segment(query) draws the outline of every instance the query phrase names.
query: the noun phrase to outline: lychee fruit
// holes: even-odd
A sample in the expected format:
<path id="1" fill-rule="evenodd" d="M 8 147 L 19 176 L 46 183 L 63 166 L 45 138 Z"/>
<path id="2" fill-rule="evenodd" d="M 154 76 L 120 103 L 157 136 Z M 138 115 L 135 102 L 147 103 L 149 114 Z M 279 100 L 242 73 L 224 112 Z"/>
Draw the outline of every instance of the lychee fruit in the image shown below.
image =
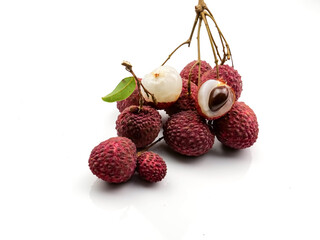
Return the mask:
<path id="1" fill-rule="evenodd" d="M 196 110 L 198 89 L 197 85 L 192 82 L 190 82 L 190 93 L 189 95 L 188 88 L 188 81 L 187 79 L 183 79 L 183 87 L 180 96 L 176 102 L 168 108 L 166 109 L 165 110 L 167 114 L 171 115 L 181 111 L 192 110 Z"/>
<path id="2" fill-rule="evenodd" d="M 196 64 L 197 61 L 195 60 L 186 65 L 180 73 L 180 75 L 182 78 L 189 79 L 189 73 L 190 75 L 190 80 L 197 85 L 198 85 L 198 81 L 199 65 Z M 206 72 L 212 69 L 212 67 L 205 61 L 201 61 L 200 72 L 200 78 Z"/>
<path id="3" fill-rule="evenodd" d="M 214 135 L 210 130 L 208 126 L 202 118 L 194 111 L 188 110 L 190 111 L 183 111 L 170 116 L 166 123 L 164 125 L 164 138 L 169 147 L 175 151 L 183 155 L 192 156 L 198 156 L 203 154 L 207 152 L 212 148 L 214 141 Z"/>
<path id="4" fill-rule="evenodd" d="M 224 116 L 216 120 L 208 122 L 212 126 L 214 131 L 219 141 L 225 145 L 231 148 L 236 149 L 242 149 L 247 148 L 253 145 L 256 141 L 258 136 L 259 128 L 256 115 L 253 110 L 243 102 L 236 102 L 231 110 Z"/>
<path id="5" fill-rule="evenodd" d="M 157 182 L 162 180 L 165 176 L 167 171 L 167 167 L 165 162 L 159 155 L 155 153 L 150 151 L 146 151 L 141 154 L 137 159 L 137 169 L 136 169 L 140 177 L 145 180 L 149 182 Z"/>
<path id="6" fill-rule="evenodd" d="M 143 85 L 149 92 L 153 94 L 157 101 L 156 108 L 159 109 L 164 109 L 168 107 L 174 103 L 179 97 L 181 93 L 182 87 L 182 80 L 178 72 L 173 68 L 169 66 L 161 66 L 145 76 L 141 81 Z M 146 101 L 152 103 L 153 101 L 151 95 L 142 90 L 142 94 Z"/>
<path id="7" fill-rule="evenodd" d="M 138 106 L 130 106 L 121 112 L 117 119 L 116 124 L 116 128 L 118 136 L 126 137 L 132 140 L 135 144 L 137 148 L 141 148 L 146 146 L 153 142 L 153 140 L 158 136 L 162 124 L 161 117 L 158 111 L 153 108 L 149 106 L 143 106 L 140 110 Z"/>
<path id="8" fill-rule="evenodd" d="M 238 100 L 241 94 L 242 90 L 242 82 L 241 77 L 238 72 L 238 71 L 233 68 L 232 66 L 226 65 L 219 65 L 219 81 L 222 81 L 232 88 L 235 93 L 236 97 L 236 100 Z M 213 69 L 209 71 L 202 75 L 201 82 L 202 83 L 210 79 L 216 79 L 217 81 L 217 74 L 216 67 L 213 68 Z"/>
<path id="9" fill-rule="evenodd" d="M 136 147 L 130 139 L 122 137 L 114 137 L 102 142 L 93 149 L 90 155 L 89 162 L 89 167 L 93 174 L 99 178 L 110 183 L 120 183 L 128 181 L 135 172 L 136 164 Z"/>
<path id="10" fill-rule="evenodd" d="M 232 88 L 224 83 L 220 81 L 216 80 L 208 80 L 199 87 L 198 91 L 197 106 L 197 110 L 200 115 L 209 120 L 211 120 L 219 118 L 228 112 L 232 107 L 235 101 L 235 94 Z"/>

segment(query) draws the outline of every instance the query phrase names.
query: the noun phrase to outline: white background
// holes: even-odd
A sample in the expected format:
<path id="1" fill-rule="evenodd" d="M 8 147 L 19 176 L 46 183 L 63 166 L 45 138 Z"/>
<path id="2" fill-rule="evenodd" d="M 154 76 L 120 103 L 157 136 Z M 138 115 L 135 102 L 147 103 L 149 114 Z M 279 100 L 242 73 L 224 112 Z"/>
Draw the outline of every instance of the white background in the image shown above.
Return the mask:
<path id="1" fill-rule="evenodd" d="M 116 105 L 103 102 L 101 97 L 112 91 L 119 81 L 129 75 L 121 65 L 122 60 L 129 60 L 140 78 L 161 64 L 173 49 L 188 38 L 194 20 L 196 0 L 153 0 L 91 1 L 79 0 L 31 1 L 1 0 L 0 5 L 0 154 L 0 218 L 1 224 L 0 239 L 193 239 L 260 239 L 320 239 L 320 207 L 319 106 L 320 2 L 316 0 L 280 0 L 258 1 L 248 0 L 206 1 L 231 47 L 236 68 L 242 76 L 244 89 L 240 100 L 244 101 L 256 112 L 260 127 L 259 139 L 253 147 L 242 151 L 226 151 L 217 140 L 213 149 L 203 157 L 189 158 L 172 153 L 163 142 L 152 149 L 167 161 L 168 171 L 166 178 L 158 184 L 146 184 L 136 176 L 128 183 L 115 186 L 99 181 L 88 169 L 88 158 L 92 148 L 100 142 L 116 135 L 115 123 L 118 113 Z M 179 71 L 190 61 L 196 58 L 196 41 L 194 37 L 191 47 L 183 46 L 168 63 Z M 202 31 L 202 57 L 213 65 L 214 61 L 206 33 Z"/>

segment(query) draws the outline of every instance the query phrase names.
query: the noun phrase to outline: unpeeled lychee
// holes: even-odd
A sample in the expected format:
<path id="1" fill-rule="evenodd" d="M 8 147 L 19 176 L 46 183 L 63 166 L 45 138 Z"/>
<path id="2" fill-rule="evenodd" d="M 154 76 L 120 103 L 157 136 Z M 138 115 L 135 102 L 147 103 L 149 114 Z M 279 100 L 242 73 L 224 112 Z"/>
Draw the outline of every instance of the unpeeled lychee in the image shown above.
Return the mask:
<path id="1" fill-rule="evenodd" d="M 247 148 L 253 145 L 256 141 L 258 136 L 259 128 L 256 116 L 252 109 L 243 102 L 236 102 L 231 110 L 224 116 L 220 118 L 208 123 L 212 126 L 215 133 L 219 141 L 225 145 L 231 148 L 238 149 L 242 149 Z"/>
<path id="2" fill-rule="evenodd" d="M 198 89 L 197 85 L 192 82 L 190 82 L 190 93 L 189 95 L 188 88 L 188 81 L 187 79 L 183 79 L 183 87 L 180 96 L 176 102 L 172 105 L 169 108 L 165 109 L 166 113 L 170 115 L 177 113 L 181 111 L 192 110 L 196 110 Z"/>
<path id="3" fill-rule="evenodd" d="M 214 136 L 205 122 L 195 111 L 192 111 L 183 111 L 173 115 L 168 119 L 164 126 L 164 138 L 169 147 L 175 151 L 183 155 L 192 156 L 198 156 L 203 154 L 207 152 L 212 148 L 214 141 Z"/>
<path id="4" fill-rule="evenodd" d="M 110 183 L 120 183 L 128 181 L 134 173 L 136 166 L 136 148 L 134 144 L 130 139 L 122 137 L 114 137 L 102 142 L 93 149 L 90 155 L 89 161 L 89 165 L 90 169 L 94 175 L 101 179 Z"/>
<path id="5" fill-rule="evenodd" d="M 194 64 L 198 61 L 195 60 L 186 65 L 180 73 L 180 76 L 185 79 L 189 79 L 189 73 L 190 75 L 190 80 L 197 85 L 198 85 L 198 80 L 199 66 Z M 201 61 L 200 72 L 200 78 L 206 72 L 212 69 L 212 67 L 205 61 Z"/>
<path id="6" fill-rule="evenodd" d="M 226 65 L 219 65 L 219 79 L 217 79 L 217 74 L 216 67 L 202 75 L 201 82 L 202 83 L 210 79 L 215 79 L 221 81 L 222 81 L 231 87 L 235 93 L 236 97 L 236 100 L 238 100 L 241 94 L 242 90 L 242 82 L 241 77 L 238 72 L 238 71 L 233 68 L 232 66 Z"/>
<path id="7" fill-rule="evenodd" d="M 158 136 L 161 126 L 162 122 L 161 121 L 161 117 L 158 111 L 151 107 L 147 106 L 143 106 L 140 110 L 138 106 L 131 106 L 124 109 L 118 117 L 116 123 L 116 128 L 118 136 L 126 137 L 132 140 L 135 144 L 137 148 L 141 148 L 146 146 L 153 142 L 154 139 Z"/>
<path id="8" fill-rule="evenodd" d="M 157 182 L 162 180 L 165 176 L 167 171 L 167 167 L 165 162 L 164 161 L 159 155 L 155 153 L 150 151 L 146 151 L 141 154 L 137 159 L 137 171 L 140 177 L 145 180 L 149 182 Z"/>

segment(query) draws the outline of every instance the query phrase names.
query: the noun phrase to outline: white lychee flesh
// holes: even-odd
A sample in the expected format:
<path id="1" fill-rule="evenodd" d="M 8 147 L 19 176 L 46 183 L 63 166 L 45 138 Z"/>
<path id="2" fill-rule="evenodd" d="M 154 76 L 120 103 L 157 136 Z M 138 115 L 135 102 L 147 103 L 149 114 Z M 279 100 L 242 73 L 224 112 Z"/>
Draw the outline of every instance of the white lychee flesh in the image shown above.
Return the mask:
<path id="1" fill-rule="evenodd" d="M 153 94 L 158 102 L 164 103 L 175 102 L 179 97 L 182 90 L 182 80 L 180 75 L 173 67 L 167 66 L 161 66 L 145 76 L 141 81 L 144 86 L 149 92 Z M 152 98 L 149 94 L 149 97 L 142 89 L 142 94 L 146 101 L 152 102 Z"/>
<path id="2" fill-rule="evenodd" d="M 232 107 L 234 103 L 235 99 L 235 96 L 234 92 L 231 87 L 222 82 L 215 80 L 211 79 L 213 80 L 208 80 L 200 86 L 199 90 L 198 91 L 198 105 L 199 109 L 198 110 L 200 115 L 201 115 L 207 119 L 215 119 L 220 117 L 227 113 Z M 211 92 L 212 92 L 215 88 L 223 86 L 228 90 L 228 96 L 224 104 L 218 109 L 214 111 L 210 108 L 209 104 L 209 100 Z"/>

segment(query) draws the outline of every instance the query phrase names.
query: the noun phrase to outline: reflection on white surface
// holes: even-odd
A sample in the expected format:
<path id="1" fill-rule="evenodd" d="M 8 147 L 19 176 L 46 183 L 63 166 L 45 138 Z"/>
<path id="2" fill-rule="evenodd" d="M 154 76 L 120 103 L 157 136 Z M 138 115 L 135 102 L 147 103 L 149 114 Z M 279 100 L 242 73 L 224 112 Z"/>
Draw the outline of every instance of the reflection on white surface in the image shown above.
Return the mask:
<path id="1" fill-rule="evenodd" d="M 191 226 L 198 215 L 207 208 L 211 208 L 205 203 L 210 197 L 206 189 L 210 184 L 215 185 L 223 185 L 238 180 L 244 176 L 250 167 L 251 161 L 251 155 L 250 150 L 236 151 L 226 148 L 216 142 L 215 148 L 203 156 L 195 158 L 193 157 L 186 157 L 175 153 L 168 148 L 164 142 L 156 146 L 152 150 L 160 154 L 166 160 L 168 167 L 168 173 L 164 180 L 155 184 L 148 183 L 140 179 L 136 173 L 127 183 L 119 184 L 110 184 L 98 179 L 94 181 L 89 192 L 90 197 L 93 203 L 99 208 L 104 210 L 109 213 L 112 212 L 117 215 L 121 215 L 123 219 L 130 219 L 133 212 L 138 213 L 140 217 L 141 224 L 151 224 L 152 228 L 159 234 L 160 239 L 181 239 Z M 208 199 L 205 201 L 201 200 L 204 197 Z M 202 201 L 205 205 L 200 205 Z"/>

